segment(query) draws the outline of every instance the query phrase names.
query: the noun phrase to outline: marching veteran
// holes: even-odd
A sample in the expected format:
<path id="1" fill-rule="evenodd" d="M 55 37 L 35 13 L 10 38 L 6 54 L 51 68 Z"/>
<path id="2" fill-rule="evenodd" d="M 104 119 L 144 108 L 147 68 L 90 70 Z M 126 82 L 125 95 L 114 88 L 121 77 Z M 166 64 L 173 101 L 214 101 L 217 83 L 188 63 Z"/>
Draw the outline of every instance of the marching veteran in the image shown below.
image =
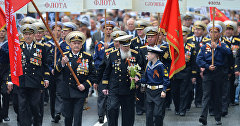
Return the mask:
<path id="1" fill-rule="evenodd" d="M 130 42 L 132 35 L 124 35 L 113 40 L 115 41 L 119 41 L 120 43 L 120 49 L 115 50 L 110 53 L 106 65 L 105 71 L 103 75 L 102 83 L 103 87 L 103 93 L 108 96 L 107 102 L 108 104 L 107 108 L 108 116 L 108 122 L 109 126 L 118 126 L 118 123 L 119 109 L 121 105 L 122 115 L 122 125 L 125 126 L 132 126 L 134 125 L 135 115 L 135 89 L 132 85 L 131 81 L 132 81 L 134 77 L 130 78 L 130 71 L 128 68 L 132 66 L 133 67 L 142 64 L 141 60 L 137 51 L 130 49 Z M 136 79 L 134 80 L 138 81 L 137 77 L 135 77 Z M 139 72 L 137 75 L 140 76 Z"/>
<path id="2" fill-rule="evenodd" d="M 65 57 L 61 57 L 58 62 L 56 69 L 59 72 L 63 75 L 63 82 L 60 88 L 61 89 L 60 93 L 63 99 L 63 114 L 65 118 L 65 126 L 77 126 L 81 126 L 82 124 L 82 114 L 84 103 L 85 100 L 88 94 L 88 90 L 92 85 L 94 73 L 93 66 L 92 64 L 93 60 L 92 56 L 90 54 L 83 51 L 82 46 L 84 43 L 86 39 L 84 33 L 77 31 L 76 31 L 69 33 L 66 37 L 66 42 L 70 45 L 71 49 L 71 51 L 65 52 Z M 67 62 L 70 62 L 69 63 L 77 77 L 80 83 L 80 85 L 78 85 L 71 72 L 67 66 Z M 73 122 L 74 119 L 74 124 Z"/>
<path id="3" fill-rule="evenodd" d="M 22 126 L 31 126 L 33 122 L 33 126 L 39 126 L 41 125 L 40 110 L 40 98 L 41 94 L 40 91 L 42 88 L 42 84 L 46 88 L 48 87 L 49 83 L 49 77 L 50 73 L 48 72 L 47 57 L 46 51 L 44 46 L 45 45 L 34 41 L 34 38 L 37 31 L 37 28 L 32 24 L 25 24 L 20 29 L 23 34 L 24 40 L 20 44 L 21 49 L 22 61 L 23 75 L 19 77 L 19 81 L 20 85 L 18 89 L 18 103 L 19 107 L 18 111 L 19 117 L 19 124 Z M 11 90 L 13 85 L 9 83 L 8 85 L 8 89 Z"/>
<path id="4" fill-rule="evenodd" d="M 222 100 L 222 91 L 224 80 L 224 67 L 225 63 L 224 60 L 225 56 L 231 54 L 231 51 L 229 47 L 224 43 L 220 41 L 221 34 L 223 30 L 223 29 L 222 25 L 216 24 L 214 28 L 212 23 L 211 23 L 207 26 L 207 30 L 212 38 L 212 40 L 207 41 L 206 44 L 201 47 L 199 52 L 197 56 L 196 62 L 203 72 L 203 81 L 202 85 L 203 89 L 203 107 L 201 115 L 198 121 L 204 125 L 208 124 L 207 123 L 207 117 L 209 105 L 210 101 L 212 100 L 214 104 L 213 105 L 216 123 L 217 125 L 221 125 L 222 124 L 221 120 Z M 212 64 L 212 52 L 214 49 L 214 61 Z"/>

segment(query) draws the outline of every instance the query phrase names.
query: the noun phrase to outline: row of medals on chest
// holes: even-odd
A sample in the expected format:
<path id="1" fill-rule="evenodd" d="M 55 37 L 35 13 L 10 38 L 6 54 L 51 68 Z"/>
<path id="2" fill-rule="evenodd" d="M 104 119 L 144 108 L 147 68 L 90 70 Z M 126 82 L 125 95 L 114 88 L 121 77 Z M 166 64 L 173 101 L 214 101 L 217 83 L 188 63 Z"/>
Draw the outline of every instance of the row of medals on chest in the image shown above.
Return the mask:
<path id="1" fill-rule="evenodd" d="M 116 60 L 112 63 L 112 67 L 115 69 L 115 73 L 117 73 L 117 71 L 121 71 L 120 66 L 121 62 L 121 58 L 120 58 Z M 135 57 L 131 57 L 126 59 L 125 58 L 125 62 L 129 65 L 128 66 L 134 65 L 136 62 L 136 58 Z"/>
<path id="2" fill-rule="evenodd" d="M 40 49 L 36 48 L 36 46 L 34 43 L 33 47 L 35 50 L 34 54 L 33 52 L 33 57 L 30 58 L 30 63 L 35 65 L 40 66 L 42 65 L 42 49 Z M 27 61 L 25 54 L 24 55 L 23 51 L 21 51 L 22 57 L 22 64 L 25 65 L 26 63 L 26 59 Z M 23 48 L 24 50 L 25 46 L 24 44 L 22 48 Z"/>

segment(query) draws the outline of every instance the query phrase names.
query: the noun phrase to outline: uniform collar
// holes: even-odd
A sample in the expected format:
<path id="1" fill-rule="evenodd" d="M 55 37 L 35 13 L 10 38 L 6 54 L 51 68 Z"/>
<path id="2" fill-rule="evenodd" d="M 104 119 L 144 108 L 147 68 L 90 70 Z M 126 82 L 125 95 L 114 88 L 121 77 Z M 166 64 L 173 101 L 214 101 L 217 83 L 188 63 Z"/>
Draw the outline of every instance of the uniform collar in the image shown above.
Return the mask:
<path id="1" fill-rule="evenodd" d="M 72 51 L 73 56 L 76 56 L 74 55 L 78 56 L 79 55 L 79 51 L 77 54 L 74 54 Z"/>
<path id="2" fill-rule="evenodd" d="M 162 63 L 161 61 L 157 60 L 157 62 L 153 65 L 152 66 L 152 62 L 149 61 L 148 63 L 148 67 L 152 70 L 159 65 L 163 64 Z"/>
<path id="3" fill-rule="evenodd" d="M 229 37 L 224 37 L 231 42 L 233 38 L 233 36 Z"/>
<path id="4" fill-rule="evenodd" d="M 42 40 L 38 41 L 36 42 L 42 43 Z"/>
<path id="5" fill-rule="evenodd" d="M 54 42 L 50 40 L 50 41 L 47 42 L 51 44 L 51 45 L 55 45 L 55 43 Z"/>
<path id="6" fill-rule="evenodd" d="M 34 40 L 30 45 L 30 49 L 31 49 L 34 43 Z M 26 46 L 28 47 L 29 44 L 25 42 Z"/>
<path id="7" fill-rule="evenodd" d="M 197 37 L 194 35 L 196 41 L 201 42 L 203 40 L 203 36 Z M 199 41 L 199 39 L 200 39 L 200 40 Z"/>
<path id="8" fill-rule="evenodd" d="M 60 45 L 64 42 L 62 38 L 60 38 L 59 42 L 59 46 Z"/>
<path id="9" fill-rule="evenodd" d="M 7 43 L 7 42 L 6 38 L 0 45 L 0 47 Z"/>

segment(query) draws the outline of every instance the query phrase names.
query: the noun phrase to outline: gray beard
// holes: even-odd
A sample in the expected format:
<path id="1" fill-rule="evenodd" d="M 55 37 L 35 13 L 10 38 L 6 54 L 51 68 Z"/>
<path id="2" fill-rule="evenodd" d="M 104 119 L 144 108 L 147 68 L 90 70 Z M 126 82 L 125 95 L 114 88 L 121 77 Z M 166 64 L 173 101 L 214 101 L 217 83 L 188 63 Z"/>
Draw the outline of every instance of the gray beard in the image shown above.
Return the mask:
<path id="1" fill-rule="evenodd" d="M 130 49 L 128 52 L 124 52 L 124 51 L 120 49 L 121 59 L 126 59 L 132 57 Z"/>

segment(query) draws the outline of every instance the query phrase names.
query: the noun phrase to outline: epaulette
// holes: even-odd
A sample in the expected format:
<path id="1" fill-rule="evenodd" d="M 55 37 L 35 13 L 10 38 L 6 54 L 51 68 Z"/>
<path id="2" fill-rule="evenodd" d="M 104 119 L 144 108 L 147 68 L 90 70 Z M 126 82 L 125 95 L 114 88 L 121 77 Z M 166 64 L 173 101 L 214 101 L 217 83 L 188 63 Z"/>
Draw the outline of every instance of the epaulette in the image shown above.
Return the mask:
<path id="1" fill-rule="evenodd" d="M 117 49 L 116 49 L 111 52 L 112 53 L 117 52 L 119 50 Z"/>
<path id="2" fill-rule="evenodd" d="M 86 52 L 82 52 L 85 54 L 89 56 L 91 56 L 91 54 Z"/>
<path id="3" fill-rule="evenodd" d="M 207 38 L 202 40 L 204 41 L 202 42 L 205 42 L 210 40 L 212 39 Z"/>
<path id="4" fill-rule="evenodd" d="M 105 52 L 108 52 L 113 50 L 113 46 L 112 48 L 106 49 Z"/>
<path id="5" fill-rule="evenodd" d="M 141 46 L 140 49 L 146 48 L 148 46 Z"/>
<path id="6" fill-rule="evenodd" d="M 25 39 L 23 38 L 21 38 L 20 41 L 25 41 Z"/>
<path id="7" fill-rule="evenodd" d="M 240 38 L 236 38 L 236 37 L 233 39 L 240 42 Z"/>
<path id="8" fill-rule="evenodd" d="M 52 39 L 53 38 L 47 35 L 44 36 L 48 39 Z"/>
<path id="9" fill-rule="evenodd" d="M 132 41 L 138 38 L 136 37 L 130 40 Z"/>
<path id="10" fill-rule="evenodd" d="M 37 42 L 34 43 L 37 45 L 44 46 L 44 44 Z"/>
<path id="11" fill-rule="evenodd" d="M 20 41 L 20 45 L 21 45 L 25 42 L 22 41 Z"/>
<path id="12" fill-rule="evenodd" d="M 195 48 L 195 45 L 193 44 L 188 43 L 186 44 L 193 48 Z"/>
<path id="13" fill-rule="evenodd" d="M 227 41 L 225 42 L 232 43 L 224 37 L 222 37 L 224 41 Z"/>
<path id="14" fill-rule="evenodd" d="M 132 52 L 136 54 L 137 54 L 139 53 L 135 50 L 131 49 L 131 53 Z"/>
<path id="15" fill-rule="evenodd" d="M 187 38 L 187 40 L 191 39 L 195 36 L 191 36 Z"/>
<path id="16" fill-rule="evenodd" d="M 46 46 L 51 47 L 51 45 L 46 43 L 43 44 Z"/>
<path id="17" fill-rule="evenodd" d="M 62 53 L 65 55 L 69 53 L 71 51 L 67 51 L 67 52 Z"/>
<path id="18" fill-rule="evenodd" d="M 43 36 L 42 39 L 43 40 L 44 40 Z"/>

